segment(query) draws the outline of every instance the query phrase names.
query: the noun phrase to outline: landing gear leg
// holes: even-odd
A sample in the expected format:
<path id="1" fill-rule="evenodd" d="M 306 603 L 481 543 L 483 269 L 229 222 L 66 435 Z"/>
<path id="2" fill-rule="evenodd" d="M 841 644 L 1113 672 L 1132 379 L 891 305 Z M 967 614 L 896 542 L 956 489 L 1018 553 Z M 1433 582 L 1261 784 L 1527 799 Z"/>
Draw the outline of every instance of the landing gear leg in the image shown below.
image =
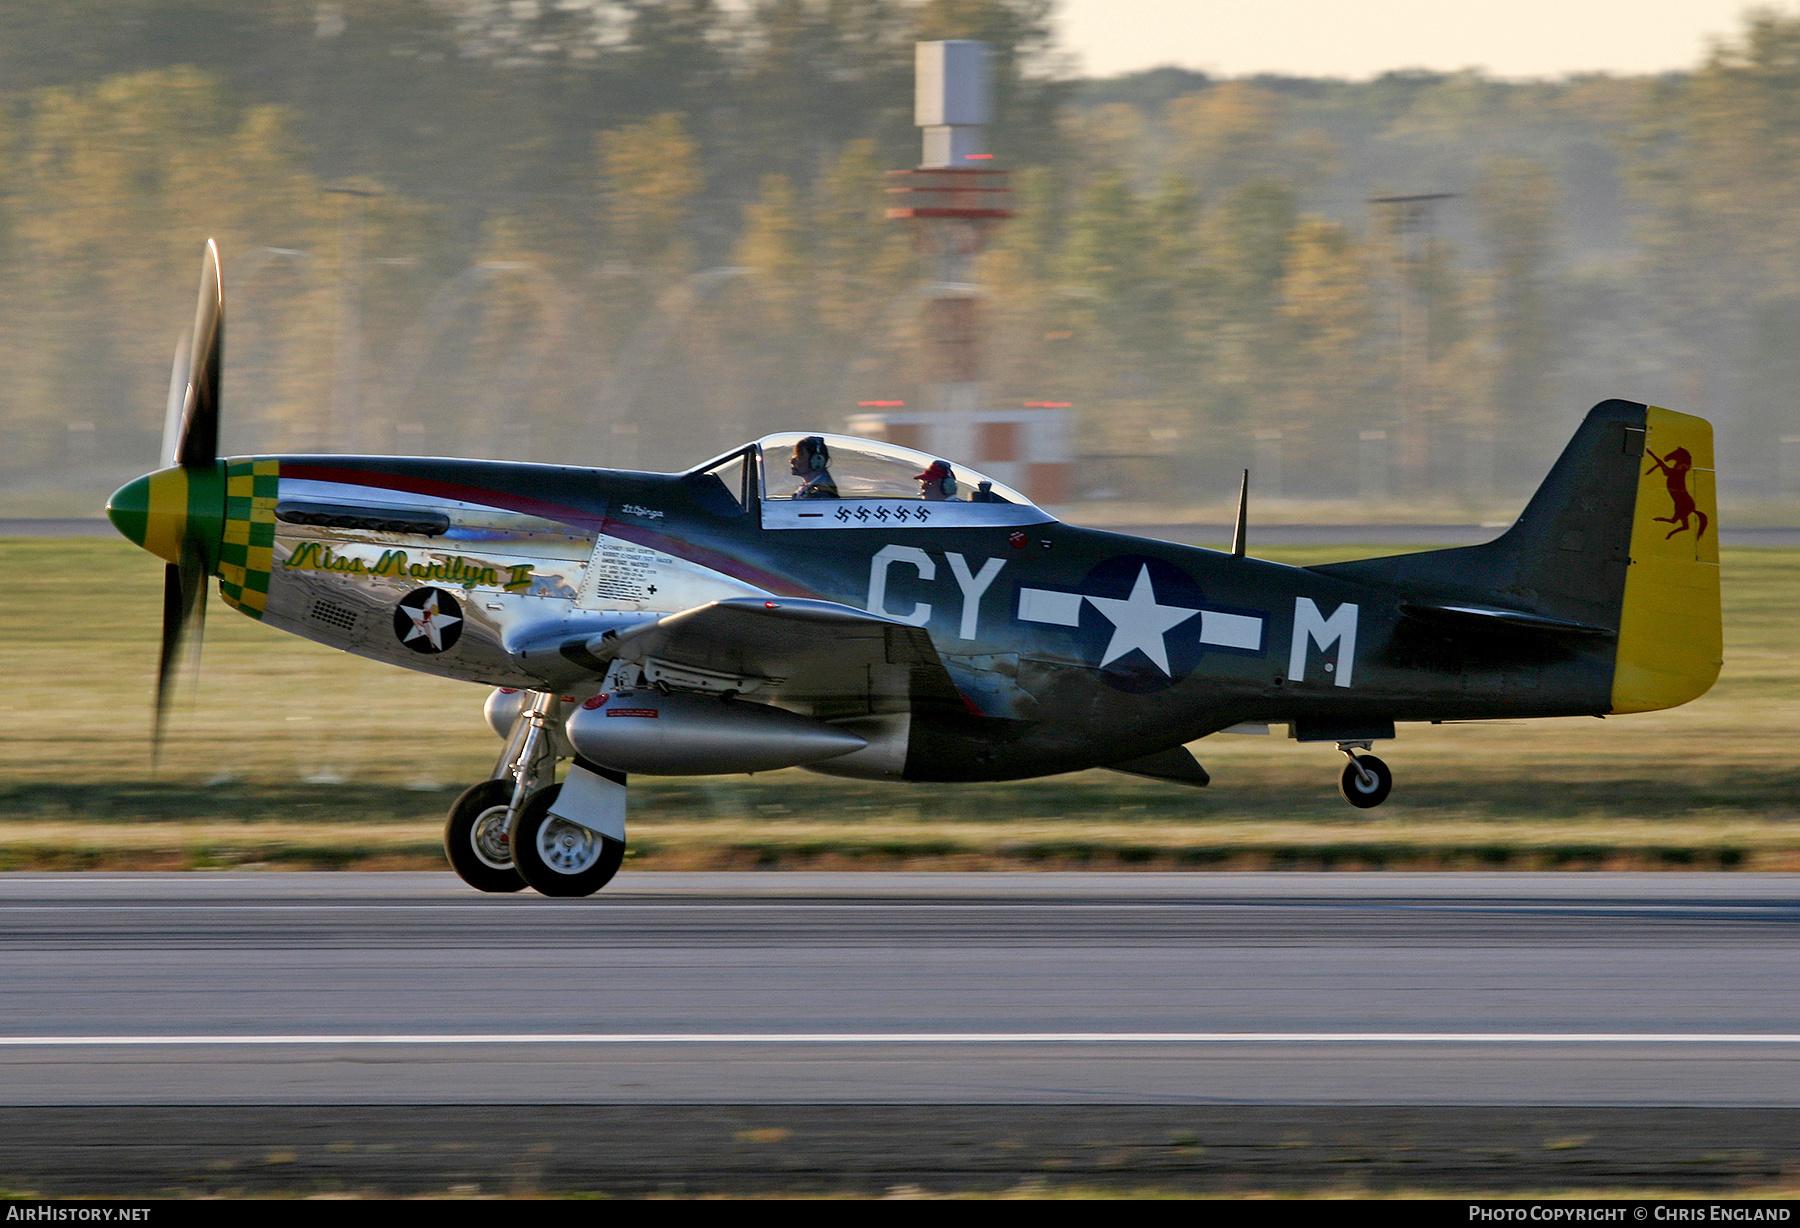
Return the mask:
<path id="1" fill-rule="evenodd" d="M 1377 806 L 1386 800 L 1392 790 L 1393 780 L 1392 773 L 1384 761 L 1370 754 L 1355 754 L 1357 750 L 1368 751 L 1370 742 L 1338 742 L 1337 747 L 1349 760 L 1340 778 L 1340 790 L 1345 799 L 1354 807 L 1365 809 Z"/>
<path id="2" fill-rule="evenodd" d="M 554 735 L 546 723 L 558 699 L 548 692 L 533 692 L 531 705 L 520 715 L 495 766 L 492 778 L 469 789 L 454 802 L 445 824 L 445 850 L 453 868 L 462 880 L 479 891 L 501 893 L 520 891 L 528 884 L 514 865 L 511 847 L 511 832 L 524 799 L 553 783 L 557 759 Z"/>
<path id="3" fill-rule="evenodd" d="M 573 760 L 561 784 L 544 784 L 516 805 L 516 816 L 511 832 L 511 846 L 518 872 L 538 893 L 555 897 L 585 897 L 605 886 L 618 872 L 626 849 L 627 774 L 588 760 L 566 747 Z M 619 660 L 608 673 L 602 685 L 611 693 L 628 687 L 640 668 L 634 664 Z M 556 736 L 553 729 L 544 729 L 545 738 Z"/>

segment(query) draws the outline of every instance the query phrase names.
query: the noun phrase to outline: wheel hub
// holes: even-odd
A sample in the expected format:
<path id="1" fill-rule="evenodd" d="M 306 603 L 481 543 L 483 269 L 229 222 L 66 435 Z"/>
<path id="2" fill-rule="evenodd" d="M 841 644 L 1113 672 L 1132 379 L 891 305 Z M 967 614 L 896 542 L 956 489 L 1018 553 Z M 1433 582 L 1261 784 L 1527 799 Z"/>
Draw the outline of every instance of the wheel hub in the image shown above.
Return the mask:
<path id="1" fill-rule="evenodd" d="M 601 837 L 590 829 L 561 818 L 553 816 L 539 828 L 537 851 L 546 866 L 562 874 L 578 874 L 592 868 L 599 861 L 603 851 Z"/>
<path id="2" fill-rule="evenodd" d="M 470 830 L 470 844 L 476 856 L 483 864 L 495 869 L 511 869 L 513 865 L 508 828 L 509 809 L 505 806 L 496 806 L 488 809 L 477 817 Z"/>

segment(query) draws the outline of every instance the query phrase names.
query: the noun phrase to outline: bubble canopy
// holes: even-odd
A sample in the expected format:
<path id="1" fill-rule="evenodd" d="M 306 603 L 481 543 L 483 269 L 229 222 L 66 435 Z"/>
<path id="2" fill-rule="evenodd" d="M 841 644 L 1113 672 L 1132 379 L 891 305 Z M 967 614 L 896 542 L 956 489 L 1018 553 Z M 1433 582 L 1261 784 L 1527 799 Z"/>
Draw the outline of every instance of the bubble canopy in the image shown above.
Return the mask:
<path id="1" fill-rule="evenodd" d="M 688 479 L 727 516 L 757 506 L 764 530 L 864 529 L 877 530 L 972 527 L 1015 527 L 1052 522 L 1053 518 L 1032 504 L 1023 494 L 972 469 L 926 453 L 875 440 L 814 432 L 788 432 L 770 435 L 689 471 Z"/>
<path id="2" fill-rule="evenodd" d="M 767 435 L 755 443 L 762 458 L 762 499 L 777 501 L 833 497 L 844 500 L 904 500 L 1033 506 L 1024 495 L 964 465 L 915 450 L 865 438 L 817 433 L 792 432 Z M 817 472 L 808 465 L 817 445 L 801 448 L 803 441 L 823 442 L 823 469 L 835 494 L 800 494 L 810 475 Z M 798 447 L 801 465 L 794 464 Z M 815 480 L 814 489 L 824 484 Z"/>

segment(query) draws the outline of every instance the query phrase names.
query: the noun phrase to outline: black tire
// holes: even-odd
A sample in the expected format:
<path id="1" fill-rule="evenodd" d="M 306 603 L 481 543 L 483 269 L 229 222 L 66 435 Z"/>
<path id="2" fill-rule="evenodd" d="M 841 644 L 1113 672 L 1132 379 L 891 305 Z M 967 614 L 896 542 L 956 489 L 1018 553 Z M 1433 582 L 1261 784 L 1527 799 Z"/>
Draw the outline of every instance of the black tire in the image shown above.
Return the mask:
<path id="1" fill-rule="evenodd" d="M 624 843 L 548 813 L 563 786 L 556 784 L 535 792 L 521 807 L 512 834 L 512 848 L 518 872 L 530 886 L 542 894 L 555 897 L 580 897 L 591 895 L 606 885 L 618 871 L 625 851 Z"/>
<path id="2" fill-rule="evenodd" d="M 1340 778 L 1340 790 L 1346 800 L 1354 807 L 1365 809 L 1377 806 L 1387 799 L 1392 789 L 1393 779 L 1391 771 L 1382 760 L 1372 755 L 1363 754 L 1347 764 Z"/>
<path id="3" fill-rule="evenodd" d="M 522 890 L 527 884 L 511 861 L 508 832 L 493 830 L 497 821 L 503 826 L 505 809 L 511 801 L 514 786 L 512 780 L 492 779 L 477 784 L 460 795 L 449 811 L 444 834 L 446 853 L 452 867 L 464 882 L 480 891 L 494 893 L 510 893 Z"/>

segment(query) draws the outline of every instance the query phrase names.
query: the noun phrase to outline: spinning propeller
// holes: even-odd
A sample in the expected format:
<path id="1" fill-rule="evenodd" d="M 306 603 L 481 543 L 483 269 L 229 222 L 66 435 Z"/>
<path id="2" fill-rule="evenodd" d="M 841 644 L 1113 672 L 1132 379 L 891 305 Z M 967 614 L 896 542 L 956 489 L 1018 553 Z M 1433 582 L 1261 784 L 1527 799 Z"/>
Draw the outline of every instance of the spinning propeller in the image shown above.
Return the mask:
<path id="1" fill-rule="evenodd" d="M 206 243 L 193 330 L 177 349 L 171 376 L 162 452 L 163 469 L 130 482 L 110 498 L 108 516 L 125 536 L 166 560 L 161 645 L 155 696 L 153 752 L 159 751 L 174 678 L 186 648 L 197 650 L 204 626 L 207 578 L 217 571 L 223 522 L 225 479 L 217 454 L 224 319 L 222 286 L 216 242 Z"/>

